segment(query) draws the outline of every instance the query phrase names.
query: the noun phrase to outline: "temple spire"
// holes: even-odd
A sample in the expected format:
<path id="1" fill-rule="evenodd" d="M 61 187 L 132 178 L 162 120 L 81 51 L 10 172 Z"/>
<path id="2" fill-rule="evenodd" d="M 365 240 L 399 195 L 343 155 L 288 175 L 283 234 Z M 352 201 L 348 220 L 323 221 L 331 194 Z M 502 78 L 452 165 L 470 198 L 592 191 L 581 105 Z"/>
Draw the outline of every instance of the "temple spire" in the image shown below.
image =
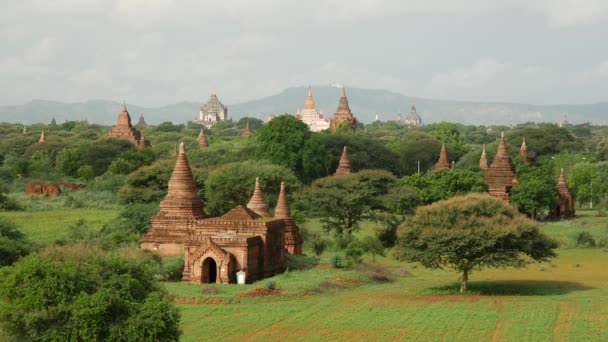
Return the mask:
<path id="1" fill-rule="evenodd" d="M 244 130 L 241 135 L 243 138 L 248 139 L 253 133 L 250 128 L 250 120 L 247 116 L 246 126 Z"/>
<path id="2" fill-rule="evenodd" d="M 281 182 L 281 184 L 279 196 L 277 201 L 277 205 L 275 209 L 274 216 L 277 219 L 291 219 L 290 210 L 286 194 L 285 186 L 284 182 Z"/>
<path id="3" fill-rule="evenodd" d="M 201 127 L 197 140 L 200 148 L 204 148 L 208 147 L 208 141 L 204 132 L 204 129 Z"/>
<path id="4" fill-rule="evenodd" d="M 520 150 L 520 155 L 526 164 L 527 163 L 529 162 L 527 143 L 526 145 L 526 142 L 525 137 L 523 137 L 522 140 L 522 144 Z"/>
<path id="5" fill-rule="evenodd" d="M 486 152 L 485 145 L 484 143 L 482 146 L 482 151 L 479 163 L 480 168 L 484 170 L 488 169 L 488 164 Z"/>
<path id="6" fill-rule="evenodd" d="M 38 143 L 46 143 L 46 139 L 44 130 L 42 130 L 41 133 Z"/>
<path id="7" fill-rule="evenodd" d="M 436 172 L 442 169 L 450 169 L 450 163 L 448 159 L 447 149 L 446 148 L 445 143 L 442 143 L 442 146 L 440 152 L 439 158 L 432 172 Z"/>
<path id="8" fill-rule="evenodd" d="M 486 171 L 485 176 L 486 181 L 488 184 L 490 195 L 501 199 L 508 204 L 511 191 L 511 189 L 517 185 L 518 181 L 514 171 L 514 167 L 509 154 L 505 139 L 504 132 L 501 132 L 501 137 L 496 154 L 490 166 Z"/>
<path id="9" fill-rule="evenodd" d="M 257 214 L 263 217 L 269 217 L 271 216 L 268 211 L 268 206 L 263 195 L 259 180 L 259 177 L 256 177 L 255 188 L 251 198 L 248 204 L 246 206 Z"/>
<path id="10" fill-rule="evenodd" d="M 335 174 L 337 176 L 349 174 L 353 173 L 352 172 L 351 165 L 347 149 L 347 148 L 346 144 L 343 148 L 343 151 L 341 157 L 339 161 L 339 164 Z"/>
<path id="11" fill-rule="evenodd" d="M 304 109 L 315 109 L 314 99 L 313 98 L 312 93 L 311 86 L 309 86 L 306 100 Z"/>

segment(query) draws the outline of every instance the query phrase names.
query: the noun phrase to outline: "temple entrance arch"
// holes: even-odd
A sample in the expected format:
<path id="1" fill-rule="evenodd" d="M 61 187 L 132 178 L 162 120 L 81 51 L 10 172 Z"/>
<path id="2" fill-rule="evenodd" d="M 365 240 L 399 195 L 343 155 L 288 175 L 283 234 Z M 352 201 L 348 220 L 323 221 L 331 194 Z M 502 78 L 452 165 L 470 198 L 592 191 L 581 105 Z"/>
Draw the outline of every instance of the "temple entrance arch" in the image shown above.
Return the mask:
<path id="1" fill-rule="evenodd" d="M 216 283 L 217 281 L 217 264 L 215 260 L 211 257 L 208 257 L 203 261 L 202 266 L 202 283 Z"/>

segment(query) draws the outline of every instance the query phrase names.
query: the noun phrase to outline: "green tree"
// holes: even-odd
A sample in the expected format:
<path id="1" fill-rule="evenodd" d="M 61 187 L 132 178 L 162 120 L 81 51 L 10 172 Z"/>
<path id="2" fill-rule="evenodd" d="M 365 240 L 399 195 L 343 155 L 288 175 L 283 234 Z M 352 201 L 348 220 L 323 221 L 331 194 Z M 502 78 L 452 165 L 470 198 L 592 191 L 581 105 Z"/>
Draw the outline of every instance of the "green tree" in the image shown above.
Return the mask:
<path id="1" fill-rule="evenodd" d="M 70 148 L 62 150 L 58 153 L 56 161 L 56 167 L 62 174 L 73 177 L 77 177 L 78 169 L 82 166 L 82 162 L 80 159 L 81 156 L 79 150 L 74 148 Z"/>
<path id="2" fill-rule="evenodd" d="M 546 261 L 555 256 L 556 242 L 540 233 L 535 223 L 517 212 L 516 209 L 486 194 L 468 194 L 470 195 L 456 197 L 417 209 L 416 215 L 406 220 L 399 228 L 399 242 L 398 257 L 409 262 L 419 262 L 424 266 L 430 268 L 441 268 L 446 267 L 462 274 L 460 292 L 466 291 L 469 277 L 472 271 L 485 268 L 522 267 L 531 261 Z"/>
<path id="3" fill-rule="evenodd" d="M 320 217 L 325 231 L 332 232 L 339 237 L 349 236 L 359 228 L 359 223 L 364 219 L 374 217 L 374 211 L 384 209 L 381 197 L 387 193 L 396 180 L 392 174 L 383 170 L 365 170 L 354 174 L 337 177 L 328 177 L 316 180 L 303 194 L 298 204 L 311 214 Z"/>
<path id="4" fill-rule="evenodd" d="M 248 203 L 253 192 L 256 177 L 260 177 L 260 183 L 264 193 L 265 198 L 271 209 L 275 207 L 280 187 L 280 183 L 284 180 L 288 194 L 292 194 L 299 187 L 299 183 L 292 171 L 283 166 L 275 165 L 266 161 L 246 161 L 242 162 L 226 164 L 211 172 L 205 183 L 205 207 L 209 214 L 214 215 L 221 215 L 238 205 L 244 205 Z"/>
<path id="5" fill-rule="evenodd" d="M 417 190 L 421 200 L 424 204 L 429 204 L 436 201 L 459 195 L 463 195 L 472 192 L 483 192 L 487 190 L 487 185 L 481 173 L 475 171 L 454 169 L 456 170 L 440 170 L 436 173 L 416 174 L 402 178 L 399 183 L 412 187 Z"/>
<path id="6" fill-rule="evenodd" d="M 511 203 L 522 212 L 527 214 L 533 218 L 537 218 L 538 213 L 544 213 L 548 212 L 558 204 L 558 193 L 556 185 L 557 180 L 553 173 L 553 163 L 548 162 L 541 165 L 542 166 L 532 168 L 523 166 L 518 169 L 518 185 L 512 189 Z"/>
<path id="7" fill-rule="evenodd" d="M 40 253 L 29 255 L 14 265 L 0 270 L 0 319 L 3 331 L 17 340 L 130 341 L 177 341 L 180 335 L 179 326 L 179 311 L 172 303 L 166 291 L 154 279 L 153 265 L 159 263 L 143 252 L 123 254 L 106 252 L 92 246 L 51 247 Z"/>
<path id="8" fill-rule="evenodd" d="M 31 249 L 31 243 L 27 241 L 24 235 L 18 227 L 12 222 L 6 218 L 0 217 L 0 267 L 10 265 L 22 257 L 30 253 Z"/>
<path id="9" fill-rule="evenodd" d="M 394 171 L 397 175 L 402 176 L 414 174 L 418 171 L 418 163 L 420 163 L 420 170 L 423 173 L 432 168 L 437 161 L 437 157 L 441 147 L 441 142 L 430 135 L 422 132 L 414 131 L 408 133 L 401 139 L 392 142 L 388 145 L 396 157 L 393 161 L 395 166 Z"/>

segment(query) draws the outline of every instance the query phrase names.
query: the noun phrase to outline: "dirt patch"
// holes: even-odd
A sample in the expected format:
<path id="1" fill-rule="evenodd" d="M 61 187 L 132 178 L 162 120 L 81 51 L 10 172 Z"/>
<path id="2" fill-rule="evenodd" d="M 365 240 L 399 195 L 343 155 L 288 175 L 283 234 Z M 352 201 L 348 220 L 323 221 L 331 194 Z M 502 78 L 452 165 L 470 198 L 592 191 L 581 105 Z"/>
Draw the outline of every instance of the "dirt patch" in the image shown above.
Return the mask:
<path id="1" fill-rule="evenodd" d="M 175 297 L 172 302 L 179 305 L 189 305 L 193 306 L 206 305 L 223 305 L 227 304 L 224 298 L 206 298 L 186 297 Z"/>
<path id="2" fill-rule="evenodd" d="M 275 289 L 260 288 L 256 288 L 242 293 L 237 296 L 238 297 L 261 297 L 273 295 L 280 295 L 282 291 Z"/>

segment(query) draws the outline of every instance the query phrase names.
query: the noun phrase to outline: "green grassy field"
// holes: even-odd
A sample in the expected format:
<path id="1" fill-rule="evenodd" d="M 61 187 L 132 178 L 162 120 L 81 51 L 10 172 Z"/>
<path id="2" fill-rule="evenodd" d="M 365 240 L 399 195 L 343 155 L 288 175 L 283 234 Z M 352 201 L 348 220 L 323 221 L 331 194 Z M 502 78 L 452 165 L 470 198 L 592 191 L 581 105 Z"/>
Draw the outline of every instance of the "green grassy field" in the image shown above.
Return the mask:
<path id="1" fill-rule="evenodd" d="M 583 212 L 578 219 L 542 224 L 543 231 L 560 240 L 559 256 L 548 264 L 533 264 L 521 269 L 490 269 L 472 274 L 469 294 L 458 295 L 458 274 L 446 271 L 425 269 L 414 264 L 404 264 L 387 257 L 378 259 L 375 264 L 348 271 L 334 269 L 323 263 L 310 270 L 294 271 L 250 285 L 197 285 L 167 282 L 166 287 L 176 298 L 182 311 L 183 340 L 306 341 L 334 340 L 357 341 L 396 340 L 439 341 L 608 341 L 608 250 L 576 248 L 574 241 L 578 232 L 586 230 L 599 240 L 608 232 L 608 219 L 594 216 L 592 212 Z M 263 288 L 272 280 L 282 294 L 251 298 L 239 296 L 253 288 Z M 379 283 L 369 277 L 375 268 L 382 268 L 392 281 Z M 372 230 L 373 224 L 366 224 L 363 228 Z"/>
<path id="2" fill-rule="evenodd" d="M 30 240 L 37 243 L 46 244 L 62 238 L 65 236 L 69 226 L 74 224 L 81 219 L 85 220 L 87 225 L 94 228 L 101 228 L 102 226 L 115 218 L 117 214 L 116 210 L 73 209 L 72 209 L 66 209 L 62 210 L 38 211 L 12 212 L 0 212 L 0 216 L 6 217 L 18 225 Z"/>

